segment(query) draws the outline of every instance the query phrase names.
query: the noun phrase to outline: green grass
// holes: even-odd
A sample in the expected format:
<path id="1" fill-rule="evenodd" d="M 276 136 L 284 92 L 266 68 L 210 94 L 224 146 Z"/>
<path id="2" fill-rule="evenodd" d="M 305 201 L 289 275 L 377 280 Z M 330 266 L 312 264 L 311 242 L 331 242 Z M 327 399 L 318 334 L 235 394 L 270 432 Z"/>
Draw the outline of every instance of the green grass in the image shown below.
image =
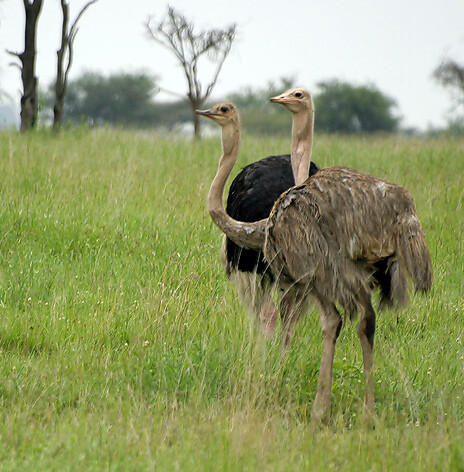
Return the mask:
<path id="1" fill-rule="evenodd" d="M 55 137 L 43 132 L 24 137 L 8 132 L 0 134 L 0 463 L 1 471 L 132 470 L 192 471 L 399 470 L 464 471 L 464 240 L 464 140 L 316 137 L 314 160 L 321 166 L 348 165 L 400 183 L 411 191 L 427 236 L 434 267 L 434 288 L 427 297 L 412 296 L 410 306 L 401 313 L 386 312 L 379 314 L 375 355 L 375 426 L 369 429 L 362 421 L 362 355 L 354 328 L 348 323 L 342 331 L 335 359 L 331 425 L 315 432 L 309 418 L 315 393 L 322 343 L 318 316 L 314 310 L 299 324 L 288 356 L 280 356 L 279 333 L 274 341 L 266 342 L 254 332 L 225 275 L 218 258 L 221 236 L 206 212 L 206 194 L 220 155 L 219 138 L 198 143 L 119 131 L 77 131 Z M 244 138 L 238 167 L 264 156 L 289 150 L 289 140 L 261 139 Z"/>

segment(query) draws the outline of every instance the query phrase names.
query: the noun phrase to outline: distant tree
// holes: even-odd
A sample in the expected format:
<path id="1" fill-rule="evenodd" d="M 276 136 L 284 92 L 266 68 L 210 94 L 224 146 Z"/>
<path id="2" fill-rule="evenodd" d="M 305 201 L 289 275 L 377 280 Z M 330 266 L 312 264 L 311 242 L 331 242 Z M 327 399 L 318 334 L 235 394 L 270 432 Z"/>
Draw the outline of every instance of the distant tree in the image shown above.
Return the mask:
<path id="1" fill-rule="evenodd" d="M 434 78 L 444 87 L 452 91 L 458 105 L 464 105 L 464 65 L 459 65 L 456 61 L 449 59 L 442 61 L 440 65 L 433 71 Z"/>
<path id="2" fill-rule="evenodd" d="M 200 121 L 198 116 L 194 113 L 195 109 L 201 108 L 203 104 L 210 95 L 215 85 L 224 62 L 230 51 L 236 33 L 236 24 L 224 30 L 215 29 L 198 33 L 194 32 L 194 25 L 173 8 L 169 7 L 166 17 L 159 23 L 153 25 L 153 18 L 150 18 L 146 25 L 149 34 L 151 38 L 174 54 L 181 65 L 188 84 L 187 96 L 192 112 L 194 127 L 194 134 L 196 138 L 200 138 Z M 198 72 L 199 60 L 205 56 L 215 65 L 213 69 L 212 77 L 207 86 L 203 89 Z"/>
<path id="3" fill-rule="evenodd" d="M 355 86 L 348 83 L 336 80 L 331 80 L 318 83 L 317 85 L 320 91 L 315 97 L 315 107 L 316 111 L 315 128 L 326 132 L 352 133 L 373 132 L 381 131 L 392 132 L 398 130 L 399 118 L 393 115 L 393 110 L 396 106 L 395 101 L 382 93 L 374 85 L 360 86 Z"/>
<path id="4" fill-rule="evenodd" d="M 150 126 L 158 112 L 153 101 L 153 96 L 156 90 L 155 79 L 144 73 L 122 74 L 115 74 L 108 77 L 98 74 L 88 72 L 83 74 L 75 80 L 68 82 L 66 101 L 64 105 L 64 112 L 67 120 L 75 122 L 85 121 L 94 124 L 106 124 L 140 126 Z M 53 100 L 54 84 L 51 84 L 46 102 Z"/>
<path id="5" fill-rule="evenodd" d="M 23 93 L 21 99 L 21 120 L 20 131 L 25 132 L 34 127 L 37 121 L 38 109 L 38 80 L 35 74 L 36 44 L 36 37 L 37 23 L 42 5 L 42 0 L 23 0 L 25 11 L 25 50 L 21 53 L 7 51 L 12 55 L 18 57 L 21 63 L 21 76 L 23 87 Z"/>
<path id="6" fill-rule="evenodd" d="M 61 43 L 60 48 L 57 52 L 57 73 L 55 85 L 54 119 L 53 126 L 54 131 L 58 131 L 62 125 L 65 96 L 67 89 L 68 77 L 73 59 L 73 44 L 78 31 L 77 25 L 80 19 L 88 7 L 98 0 L 91 0 L 85 4 L 70 27 L 69 26 L 69 5 L 66 0 L 60 0 L 61 3 L 62 15 Z M 65 58 L 67 59 L 65 66 Z"/>

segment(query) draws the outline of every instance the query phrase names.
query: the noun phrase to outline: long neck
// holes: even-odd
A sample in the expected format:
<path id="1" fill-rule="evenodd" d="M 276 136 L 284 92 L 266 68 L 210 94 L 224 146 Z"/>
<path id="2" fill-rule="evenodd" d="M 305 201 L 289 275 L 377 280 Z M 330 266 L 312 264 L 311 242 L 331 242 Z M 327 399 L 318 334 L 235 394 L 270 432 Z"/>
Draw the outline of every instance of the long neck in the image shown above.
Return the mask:
<path id="1" fill-rule="evenodd" d="M 218 170 L 211 184 L 208 197 L 208 206 L 210 213 L 222 210 L 224 212 L 223 201 L 223 195 L 226 182 L 236 162 L 240 145 L 240 132 L 237 126 L 230 125 L 222 128 L 222 143 L 223 153 L 220 159 Z"/>
<path id="2" fill-rule="evenodd" d="M 306 181 L 309 175 L 313 140 L 314 124 L 314 114 L 313 109 L 293 114 L 292 134 L 291 160 L 293 173 L 296 185 L 299 185 Z"/>
<path id="3" fill-rule="evenodd" d="M 223 195 L 226 182 L 236 161 L 240 144 L 240 132 L 238 122 L 222 127 L 222 142 L 223 154 L 221 157 L 218 170 L 213 180 L 209 191 L 208 200 L 208 207 L 210 215 L 216 225 L 232 240 L 237 244 L 248 249 L 262 249 L 264 245 L 266 220 L 250 223 L 240 222 L 230 217 L 226 212 L 223 205 Z"/>

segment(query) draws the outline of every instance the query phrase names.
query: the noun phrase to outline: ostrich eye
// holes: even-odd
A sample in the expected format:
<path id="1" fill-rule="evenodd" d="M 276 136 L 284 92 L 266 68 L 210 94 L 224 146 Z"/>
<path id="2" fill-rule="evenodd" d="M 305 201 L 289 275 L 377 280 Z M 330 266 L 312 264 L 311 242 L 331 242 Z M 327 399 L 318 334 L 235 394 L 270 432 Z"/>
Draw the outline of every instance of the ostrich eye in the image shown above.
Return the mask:
<path id="1" fill-rule="evenodd" d="M 300 98 L 301 98 L 303 94 L 300 92 L 296 92 L 295 95 L 295 97 Z"/>
<path id="2" fill-rule="evenodd" d="M 226 113 L 229 109 L 228 107 L 224 106 L 223 105 L 220 109 L 221 112 Z"/>

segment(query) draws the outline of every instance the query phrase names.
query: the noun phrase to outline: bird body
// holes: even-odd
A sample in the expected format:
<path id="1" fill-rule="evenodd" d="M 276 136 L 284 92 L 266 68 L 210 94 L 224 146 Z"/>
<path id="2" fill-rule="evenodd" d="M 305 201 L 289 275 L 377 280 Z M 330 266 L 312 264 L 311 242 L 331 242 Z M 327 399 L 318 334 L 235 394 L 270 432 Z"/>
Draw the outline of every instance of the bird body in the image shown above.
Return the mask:
<path id="1" fill-rule="evenodd" d="M 394 304 L 403 305 L 407 299 L 406 271 L 410 274 L 418 290 L 426 291 L 431 286 L 431 266 L 423 231 L 416 214 L 415 205 L 408 191 L 397 184 L 345 167 L 329 167 L 321 170 L 302 185 L 290 189 L 278 199 L 272 210 L 267 224 L 264 254 L 272 270 L 289 290 L 300 290 L 304 296 L 313 294 L 336 303 L 349 313 L 356 313 L 358 304 L 357 295 L 361 289 L 369 293 L 375 283 L 374 275 L 378 269 L 378 263 L 387 260 L 392 272 L 391 290 Z"/>

